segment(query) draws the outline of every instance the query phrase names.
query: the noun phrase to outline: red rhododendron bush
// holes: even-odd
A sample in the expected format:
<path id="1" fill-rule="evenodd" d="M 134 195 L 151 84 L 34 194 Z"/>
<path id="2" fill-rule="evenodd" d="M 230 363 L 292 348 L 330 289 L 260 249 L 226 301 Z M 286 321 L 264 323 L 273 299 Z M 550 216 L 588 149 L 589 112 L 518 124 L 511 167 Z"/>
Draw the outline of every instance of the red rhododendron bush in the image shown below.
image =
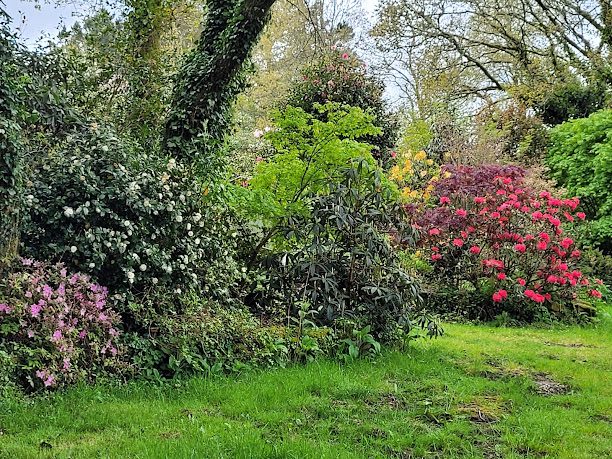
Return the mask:
<path id="1" fill-rule="evenodd" d="M 10 358 L 6 364 L 11 374 L 10 380 L 15 381 L 27 388 L 52 388 L 79 381 L 94 379 L 106 370 L 119 364 L 117 344 L 119 317 L 107 304 L 107 289 L 92 281 L 87 275 L 68 272 L 62 264 L 48 265 L 24 258 L 22 266 L 0 282 L 0 342 L 4 343 Z"/>
<path id="2" fill-rule="evenodd" d="M 518 166 L 444 166 L 441 180 L 434 185 L 434 207 L 407 207 L 408 213 L 421 233 L 420 245 L 433 266 L 432 272 L 428 274 L 430 285 L 429 303 L 446 312 L 459 312 L 471 318 L 490 319 L 505 311 L 518 320 L 536 320 L 552 314 L 562 317 L 591 316 L 595 314 L 594 300 L 602 296 L 603 286 L 601 280 L 587 278 L 581 270 L 581 252 L 570 231 L 586 217 L 579 209 L 579 198 L 559 199 L 547 191 L 536 192 L 524 184 L 525 171 Z"/>

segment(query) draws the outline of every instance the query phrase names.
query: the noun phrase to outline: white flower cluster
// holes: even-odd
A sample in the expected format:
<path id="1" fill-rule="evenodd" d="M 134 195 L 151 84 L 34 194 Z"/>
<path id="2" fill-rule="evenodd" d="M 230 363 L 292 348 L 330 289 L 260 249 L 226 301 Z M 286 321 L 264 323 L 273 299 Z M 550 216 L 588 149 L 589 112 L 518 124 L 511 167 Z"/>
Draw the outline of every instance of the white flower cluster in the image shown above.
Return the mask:
<path id="1" fill-rule="evenodd" d="M 270 132 L 272 129 L 271 127 L 267 126 L 262 130 L 261 129 L 257 129 L 253 132 L 253 136 L 256 138 L 260 138 L 266 133 Z"/>

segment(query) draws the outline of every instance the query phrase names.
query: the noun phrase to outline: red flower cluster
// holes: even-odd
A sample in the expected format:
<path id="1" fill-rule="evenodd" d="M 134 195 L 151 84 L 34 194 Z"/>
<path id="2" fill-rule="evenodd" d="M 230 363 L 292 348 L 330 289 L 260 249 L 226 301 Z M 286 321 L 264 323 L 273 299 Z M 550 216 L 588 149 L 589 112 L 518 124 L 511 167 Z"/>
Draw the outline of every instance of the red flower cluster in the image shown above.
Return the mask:
<path id="1" fill-rule="evenodd" d="M 450 177 L 451 184 L 440 183 L 438 189 L 452 191 L 447 195 L 439 195 L 439 205 L 431 209 L 417 209 L 412 216 L 414 226 L 422 232 L 421 246 L 432 250 L 431 258 L 438 274 L 444 277 L 479 285 L 476 279 L 489 279 L 500 285 L 492 296 L 493 303 L 530 300 L 535 303 L 569 305 L 579 296 L 599 298 L 602 294 L 598 289 L 584 290 L 590 282 L 577 267 L 581 254 L 572 238 L 565 235 L 563 225 L 584 219 L 584 212 L 575 212 L 579 205 L 579 198 L 559 199 L 546 190 L 538 194 L 522 185 L 522 175 L 513 169 L 507 174 L 495 175 L 492 184 L 478 185 L 476 172 L 469 168 L 469 187 L 458 184 L 456 178 Z"/>
<path id="2" fill-rule="evenodd" d="M 537 303 L 543 303 L 546 299 L 550 299 L 551 297 L 552 296 L 548 293 L 544 295 L 538 293 L 533 290 L 529 289 L 524 290 L 524 295 L 528 298 Z"/>
<path id="3" fill-rule="evenodd" d="M 508 297 L 508 294 L 506 290 L 502 289 L 500 289 L 492 295 L 492 298 L 494 302 L 501 302 Z"/>

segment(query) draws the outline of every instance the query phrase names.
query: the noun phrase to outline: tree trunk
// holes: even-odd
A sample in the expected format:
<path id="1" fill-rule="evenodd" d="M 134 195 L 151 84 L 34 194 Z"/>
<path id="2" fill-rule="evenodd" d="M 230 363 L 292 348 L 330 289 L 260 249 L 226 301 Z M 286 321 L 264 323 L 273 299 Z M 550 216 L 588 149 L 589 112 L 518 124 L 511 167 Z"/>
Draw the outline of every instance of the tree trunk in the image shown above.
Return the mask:
<path id="1" fill-rule="evenodd" d="M 230 109 L 236 98 L 246 85 L 245 70 L 251 51 L 270 16 L 270 8 L 276 0 L 210 0 L 205 18 L 203 32 L 195 48 L 186 59 L 177 77 L 171 104 L 171 111 L 166 123 L 163 144 L 165 152 L 169 155 L 193 164 L 199 168 L 204 176 L 212 176 L 222 165 L 221 148 L 230 125 Z"/>

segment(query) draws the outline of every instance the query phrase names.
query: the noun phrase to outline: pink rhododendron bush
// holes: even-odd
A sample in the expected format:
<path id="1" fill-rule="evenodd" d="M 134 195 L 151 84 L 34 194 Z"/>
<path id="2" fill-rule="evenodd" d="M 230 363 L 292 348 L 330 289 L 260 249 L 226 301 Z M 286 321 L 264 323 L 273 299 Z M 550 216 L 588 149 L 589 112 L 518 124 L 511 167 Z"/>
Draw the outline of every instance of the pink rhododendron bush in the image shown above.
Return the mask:
<path id="1" fill-rule="evenodd" d="M 420 246 L 434 268 L 428 275 L 430 286 L 429 303 L 446 312 L 458 312 L 472 318 L 491 319 L 504 312 L 519 320 L 537 320 L 554 315 L 567 318 L 594 316 L 596 299 L 601 298 L 604 287 L 599 279 L 590 279 L 581 271 L 581 251 L 570 231 L 586 217 L 579 207 L 579 198 L 559 199 L 547 191 L 536 192 L 523 184 L 524 170 L 513 166 L 444 166 L 441 180 L 434 183 L 434 207 L 414 207 L 408 209 L 414 224 L 421 232 Z"/>
<path id="2" fill-rule="evenodd" d="M 0 282 L 0 350 L 11 357 L 10 366 L 13 374 L 11 379 L 32 390 L 40 388 L 53 388 L 83 380 L 90 380 L 118 364 L 117 329 L 119 318 L 107 303 L 107 289 L 94 282 L 86 275 L 69 273 L 62 264 L 48 265 L 24 259 L 22 268 L 16 270 Z"/>

